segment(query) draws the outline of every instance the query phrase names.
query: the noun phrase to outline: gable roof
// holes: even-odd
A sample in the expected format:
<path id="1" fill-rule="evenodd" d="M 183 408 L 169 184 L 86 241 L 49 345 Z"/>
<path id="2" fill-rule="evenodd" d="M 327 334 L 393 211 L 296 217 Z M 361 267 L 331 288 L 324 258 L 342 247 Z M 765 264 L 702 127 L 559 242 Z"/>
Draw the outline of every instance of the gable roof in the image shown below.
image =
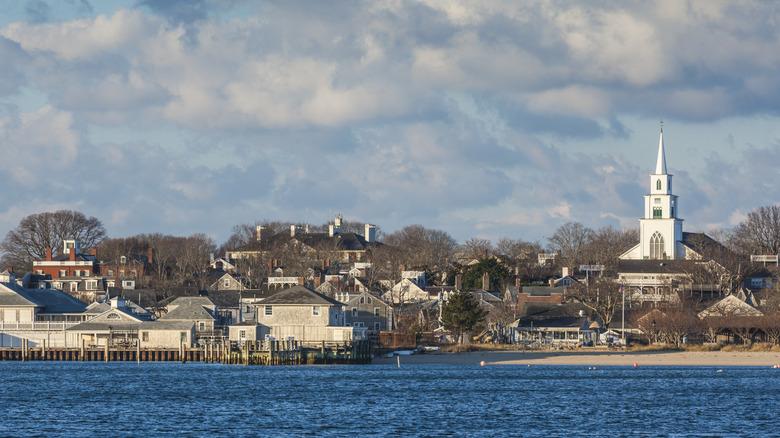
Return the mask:
<path id="1" fill-rule="evenodd" d="M 176 307 L 165 315 L 159 318 L 160 321 L 185 321 L 208 320 L 215 320 L 214 316 L 202 305 L 197 302 L 193 301 Z"/>
<path id="2" fill-rule="evenodd" d="M 729 295 L 698 314 L 699 319 L 710 316 L 762 316 L 763 313 L 733 295 Z"/>
<path id="3" fill-rule="evenodd" d="M 343 306 L 343 303 L 335 300 L 301 285 L 299 285 L 281 291 L 261 301 L 260 304 L 269 305 L 330 305 Z"/>

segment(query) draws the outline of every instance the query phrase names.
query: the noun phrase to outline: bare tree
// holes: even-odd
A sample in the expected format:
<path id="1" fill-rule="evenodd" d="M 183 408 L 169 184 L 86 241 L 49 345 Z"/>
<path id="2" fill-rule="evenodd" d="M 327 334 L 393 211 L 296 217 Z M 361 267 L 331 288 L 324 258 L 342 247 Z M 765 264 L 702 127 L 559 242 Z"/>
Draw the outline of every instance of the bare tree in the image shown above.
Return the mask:
<path id="1" fill-rule="evenodd" d="M 589 264 L 604 265 L 606 275 L 613 275 L 617 273 L 617 262 L 620 255 L 635 245 L 639 240 L 638 230 L 634 228 L 623 230 L 618 230 L 611 226 L 599 228 L 599 229 L 590 233 L 586 242 L 583 252 L 583 261 Z"/>
<path id="2" fill-rule="evenodd" d="M 669 343 L 674 344 L 679 347 L 681 345 L 683 338 L 695 330 L 697 326 L 697 320 L 693 313 L 686 309 L 669 309 L 661 314 L 656 320 L 656 327 L 660 335 Z"/>
<path id="3" fill-rule="evenodd" d="M 603 278 L 599 278 L 577 288 L 572 288 L 571 297 L 579 301 L 584 305 L 595 312 L 606 329 L 611 324 L 618 306 L 622 304 L 622 291 L 620 285 L 611 279 Z"/>
<path id="4" fill-rule="evenodd" d="M 745 220 L 738 225 L 733 232 L 738 246 L 745 252 L 749 254 L 780 254 L 780 205 L 773 205 L 761 207 L 750 212 Z"/>
<path id="5" fill-rule="evenodd" d="M 550 249 L 554 251 L 560 251 L 562 263 L 566 266 L 572 267 L 577 266 L 583 261 L 587 245 L 591 238 L 593 230 L 578 222 L 568 222 L 558 228 L 554 234 L 548 239 Z"/>
<path id="6" fill-rule="evenodd" d="M 697 325 L 699 332 L 703 334 L 709 343 L 714 343 L 717 341 L 717 337 L 724 332 L 726 326 L 726 322 L 723 317 L 714 315 L 702 318 L 699 320 Z"/>
<path id="7" fill-rule="evenodd" d="M 460 252 L 471 258 L 478 259 L 486 258 L 494 254 L 495 250 L 491 241 L 490 240 L 476 237 L 473 237 L 469 239 L 462 245 L 458 248 Z"/>
<path id="8" fill-rule="evenodd" d="M 428 229 L 420 225 L 411 225 L 387 236 L 386 243 L 400 249 L 404 253 L 404 258 L 409 266 L 421 268 L 426 266 L 432 269 L 443 269 L 447 261 L 452 259 L 457 243 L 446 231 L 434 229 Z"/>
<path id="9" fill-rule="evenodd" d="M 60 210 L 58 211 L 34 214 L 23 218 L 15 229 L 9 231 L 0 245 L 0 251 L 4 252 L 2 260 L 7 265 L 16 265 L 28 270 L 32 268 L 32 261 L 45 259 L 46 249 L 51 248 L 54 255 L 61 253 L 63 240 L 74 239 L 79 240 L 83 251 L 93 247 L 106 236 L 105 229 L 101 221 L 94 217 L 87 217 L 81 212 L 70 210 Z"/>

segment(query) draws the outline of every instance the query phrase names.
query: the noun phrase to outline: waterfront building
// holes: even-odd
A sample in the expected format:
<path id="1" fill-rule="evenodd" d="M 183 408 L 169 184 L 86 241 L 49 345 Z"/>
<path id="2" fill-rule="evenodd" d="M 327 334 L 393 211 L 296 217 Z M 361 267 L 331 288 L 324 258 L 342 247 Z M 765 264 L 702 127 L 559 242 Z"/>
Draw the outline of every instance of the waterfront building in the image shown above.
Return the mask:
<path id="1" fill-rule="evenodd" d="M 256 322 L 269 328 L 269 335 L 278 340 L 294 339 L 303 342 L 311 342 L 332 341 L 341 342 L 367 339 L 366 327 L 346 326 L 343 303 L 316 292 L 304 286 L 299 285 L 278 292 L 260 302 L 255 317 Z"/>
<path id="2" fill-rule="evenodd" d="M 23 340 L 27 339 L 29 347 L 41 345 L 44 341 L 50 346 L 75 346 L 74 342 L 69 342 L 64 330 L 85 320 L 87 316 L 83 313 L 87 304 L 59 290 L 49 289 L 28 289 L 17 284 L 15 276 L 10 270 L 0 273 L 0 347 L 18 347 L 22 345 Z"/>

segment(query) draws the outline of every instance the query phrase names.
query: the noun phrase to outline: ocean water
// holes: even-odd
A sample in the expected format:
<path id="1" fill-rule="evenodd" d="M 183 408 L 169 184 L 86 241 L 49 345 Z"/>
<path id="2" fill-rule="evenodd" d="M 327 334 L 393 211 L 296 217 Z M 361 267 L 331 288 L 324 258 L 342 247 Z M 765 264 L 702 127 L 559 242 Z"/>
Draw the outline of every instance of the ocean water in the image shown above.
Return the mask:
<path id="1" fill-rule="evenodd" d="M 0 436 L 343 436 L 780 436 L 780 370 L 764 367 L 617 367 L 555 366 L 401 365 L 252 367 L 194 363 L 152 363 L 0 362 Z"/>

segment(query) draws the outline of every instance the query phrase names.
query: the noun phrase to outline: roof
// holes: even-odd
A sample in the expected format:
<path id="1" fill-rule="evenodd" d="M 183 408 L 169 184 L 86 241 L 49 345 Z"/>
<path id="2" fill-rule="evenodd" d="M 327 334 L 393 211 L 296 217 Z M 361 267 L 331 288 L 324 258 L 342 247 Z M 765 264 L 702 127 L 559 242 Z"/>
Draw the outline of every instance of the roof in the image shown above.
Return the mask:
<path id="1" fill-rule="evenodd" d="M 147 330 L 151 331 L 158 330 L 191 330 L 194 324 L 192 321 L 158 321 L 128 322 L 114 323 L 103 321 L 99 322 L 85 322 L 66 329 L 66 331 L 89 332 L 101 332 L 131 330 Z"/>
<path id="2" fill-rule="evenodd" d="M 675 274 L 686 273 L 690 266 L 691 260 L 618 260 L 618 273 L 636 273 L 659 274 Z"/>
<path id="3" fill-rule="evenodd" d="M 266 237 L 259 241 L 253 240 L 244 245 L 227 252 L 242 252 L 263 251 L 278 247 L 285 245 L 292 240 L 296 240 L 314 249 L 327 248 L 334 248 L 339 251 L 360 251 L 368 249 L 369 247 L 382 246 L 381 242 L 367 242 L 363 236 L 352 232 L 341 233 L 337 233 L 332 236 L 328 233 L 297 233 L 292 237 L 288 231 L 283 231 L 272 236 Z"/>
<path id="4" fill-rule="evenodd" d="M 186 321 L 209 320 L 215 320 L 214 316 L 202 305 L 197 302 L 193 301 L 176 307 L 157 320 L 161 321 L 165 320 L 170 321 Z"/>
<path id="5" fill-rule="evenodd" d="M 182 306 L 190 304 L 197 304 L 201 306 L 208 307 L 214 307 L 215 303 L 206 296 L 181 296 L 183 297 L 178 297 L 168 304 L 169 308 L 178 306 Z"/>
<path id="6" fill-rule="evenodd" d="M 535 329 L 539 328 L 562 329 L 587 329 L 589 325 L 588 317 L 555 316 L 546 317 L 533 316 L 529 317 L 522 317 L 510 325 L 514 327 L 525 328 L 533 327 Z"/>
<path id="7" fill-rule="evenodd" d="M 59 290 L 53 289 L 34 289 L 10 288 L 4 284 L 0 284 L 0 305 L 5 306 L 33 306 L 41 308 L 41 313 L 81 313 L 86 309 L 87 304 Z"/>
<path id="8" fill-rule="evenodd" d="M 332 305 L 343 306 L 343 303 L 340 302 L 300 285 L 281 291 L 261 301 L 261 304 L 268 305 Z"/>
<path id="9" fill-rule="evenodd" d="M 553 287 L 545 286 L 521 286 L 518 293 L 527 294 L 531 296 L 550 296 L 553 294 L 563 294 L 564 290 L 564 287 L 558 286 Z"/>
<path id="10" fill-rule="evenodd" d="M 699 319 L 710 316 L 762 316 L 761 312 L 733 295 L 729 295 L 698 314 Z"/>

